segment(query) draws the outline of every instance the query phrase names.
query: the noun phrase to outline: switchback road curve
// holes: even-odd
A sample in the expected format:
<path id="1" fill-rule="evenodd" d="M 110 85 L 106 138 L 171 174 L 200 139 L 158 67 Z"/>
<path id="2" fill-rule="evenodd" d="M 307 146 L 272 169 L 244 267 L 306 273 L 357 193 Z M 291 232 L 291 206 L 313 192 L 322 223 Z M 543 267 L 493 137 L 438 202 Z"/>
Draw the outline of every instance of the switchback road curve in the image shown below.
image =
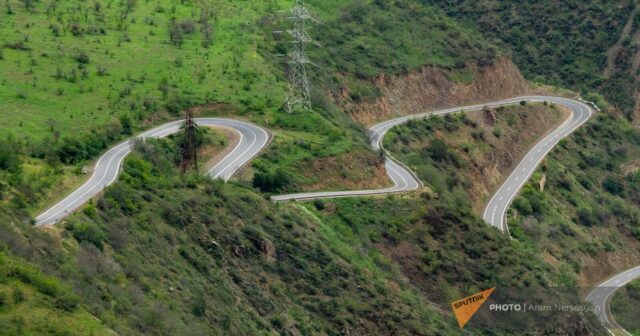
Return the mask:
<path id="1" fill-rule="evenodd" d="M 506 221 L 506 213 L 511 203 L 544 158 L 558 143 L 588 121 L 593 114 L 591 107 L 582 102 L 570 99 L 550 96 L 523 96 L 494 102 L 423 113 L 394 119 L 377 124 L 369 129 L 372 149 L 385 151 L 386 157 L 385 166 L 393 185 L 389 188 L 370 190 L 304 193 L 289 195 L 272 196 L 273 201 L 304 200 L 327 198 L 365 196 L 407 192 L 419 189 L 423 184 L 413 172 L 386 152 L 383 148 L 383 138 L 390 129 L 414 119 L 419 119 L 466 111 L 477 111 L 486 106 L 495 107 L 518 104 L 523 101 L 528 102 L 546 102 L 567 107 L 571 113 L 570 117 L 533 147 L 497 191 L 486 206 L 483 217 L 486 222 L 504 232 L 508 232 Z M 112 148 L 100 157 L 89 180 L 60 202 L 37 217 L 36 226 L 53 225 L 74 211 L 115 181 L 120 171 L 123 160 L 132 150 L 132 141 L 128 140 Z M 266 130 L 252 124 L 236 120 L 217 118 L 197 118 L 197 124 L 203 126 L 218 126 L 230 128 L 239 134 L 240 140 L 234 149 L 207 173 L 213 178 L 220 178 L 226 181 L 240 168 L 253 158 L 268 144 L 270 137 Z M 633 280 L 640 277 L 640 266 L 621 274 L 601 284 L 586 299 L 601 309 L 598 317 L 605 326 L 619 333 L 627 333 L 611 319 L 608 308 L 609 300 L 616 290 Z M 139 138 L 161 138 L 179 132 L 182 121 L 176 121 L 155 128 L 142 134 Z"/>
<path id="2" fill-rule="evenodd" d="M 528 179 L 535 171 L 540 163 L 559 141 L 573 132 L 589 120 L 594 111 L 585 103 L 571 99 L 549 96 L 523 96 L 482 104 L 447 109 L 402 117 L 383 122 L 371 127 L 369 131 L 371 144 L 374 150 L 383 150 L 383 139 L 387 132 L 392 128 L 414 119 L 421 119 L 433 116 L 438 116 L 466 111 L 477 111 L 487 106 L 493 108 L 502 106 L 518 104 L 522 102 L 546 102 L 567 107 L 572 115 L 558 127 L 547 135 L 530 150 L 514 171 L 506 180 L 494 195 L 485 208 L 483 219 L 488 223 L 504 232 L 508 231 L 505 217 L 511 203 Z M 411 170 L 393 158 L 390 154 L 385 151 L 386 157 L 385 167 L 394 187 L 384 189 L 370 190 L 304 193 L 287 195 L 273 196 L 272 200 L 277 201 L 300 200 L 308 200 L 324 198 L 349 197 L 407 192 L 419 189 L 423 184 Z"/>
<path id="3" fill-rule="evenodd" d="M 116 180 L 125 157 L 133 150 L 133 144 L 131 139 L 114 146 L 100 157 L 94 168 L 92 176 L 81 186 L 61 201 L 37 217 L 36 226 L 46 226 L 54 224 L 80 207 Z M 270 137 L 267 131 L 255 125 L 243 121 L 220 118 L 198 118 L 194 121 L 199 125 L 207 127 L 224 127 L 234 130 L 239 136 L 239 141 L 233 150 L 211 169 L 207 172 L 214 179 L 220 178 L 226 181 L 239 169 L 255 156 L 268 144 Z M 184 121 L 174 121 L 145 132 L 137 137 L 142 139 L 151 138 L 162 138 L 178 132 Z"/>
<path id="4" fill-rule="evenodd" d="M 438 116 L 465 111 L 475 111 L 480 110 L 486 106 L 494 108 L 501 106 L 518 104 L 523 101 L 528 102 L 545 102 L 563 106 L 569 109 L 571 113 L 570 117 L 536 144 L 524 157 L 510 175 L 495 193 L 486 206 L 483 215 L 484 221 L 507 234 L 506 214 L 512 202 L 546 156 L 561 140 L 571 134 L 589 120 L 594 113 L 592 108 L 583 102 L 570 99 L 550 96 L 523 96 L 489 103 L 448 109 L 411 115 L 394 119 L 377 124 L 369 129 L 371 145 L 374 150 L 384 150 L 383 145 L 384 136 L 391 128 L 405 123 L 413 119 L 421 119 L 433 116 Z M 368 196 L 412 191 L 420 188 L 423 184 L 410 170 L 392 157 L 389 153 L 385 151 L 387 174 L 395 186 L 389 188 L 373 190 L 303 193 L 271 197 L 273 201 L 307 200 L 343 197 Z M 609 308 L 609 300 L 615 291 L 635 279 L 640 278 L 640 266 L 614 277 L 600 285 L 586 299 L 598 308 L 597 316 L 604 326 L 612 333 L 630 335 L 610 317 Z"/>
<path id="5" fill-rule="evenodd" d="M 640 278 L 640 265 L 615 276 L 603 282 L 591 292 L 590 292 L 586 300 L 596 307 L 596 314 L 601 323 L 614 335 L 627 335 L 631 336 L 631 334 L 625 330 L 616 322 L 611 313 L 609 308 L 611 299 L 616 291 L 628 284 L 636 279 Z"/>

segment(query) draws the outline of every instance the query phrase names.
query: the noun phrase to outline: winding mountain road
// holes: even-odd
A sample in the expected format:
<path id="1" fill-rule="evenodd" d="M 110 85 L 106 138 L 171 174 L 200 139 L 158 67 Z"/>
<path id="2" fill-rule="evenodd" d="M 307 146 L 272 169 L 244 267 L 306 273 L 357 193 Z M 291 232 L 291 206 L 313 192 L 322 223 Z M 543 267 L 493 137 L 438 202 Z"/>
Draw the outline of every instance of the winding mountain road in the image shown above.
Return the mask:
<path id="1" fill-rule="evenodd" d="M 369 129 L 371 145 L 374 150 L 383 150 L 383 139 L 387 132 L 394 127 L 405 123 L 411 120 L 456 113 L 463 111 L 475 111 L 480 110 L 486 106 L 493 108 L 503 106 L 518 104 L 523 101 L 530 102 L 545 102 L 563 106 L 569 109 L 571 113 L 570 117 L 536 144 L 524 157 L 508 178 L 504 182 L 486 205 L 483 215 L 484 221 L 503 232 L 508 233 L 506 214 L 512 202 L 546 156 L 561 140 L 571 134 L 589 120 L 594 113 L 592 108 L 584 102 L 571 99 L 549 96 L 523 96 L 485 104 L 474 105 L 418 114 L 397 118 L 377 124 Z M 419 189 L 423 183 L 406 167 L 393 158 L 389 153 L 385 151 L 387 173 L 394 186 L 390 188 L 371 190 L 301 193 L 297 194 L 273 196 L 272 201 L 308 200 L 341 197 L 367 196 L 414 191 Z M 610 318 L 609 307 L 609 299 L 617 289 L 640 277 L 640 266 L 623 273 L 603 283 L 590 293 L 586 300 L 598 307 L 597 316 L 603 325 L 613 334 L 631 335 Z"/>
<path id="2" fill-rule="evenodd" d="M 523 96 L 482 104 L 453 108 L 401 117 L 380 123 L 368 129 L 373 150 L 382 150 L 386 153 L 385 168 L 393 186 L 388 188 L 367 190 L 318 192 L 273 196 L 272 201 L 307 200 L 329 198 L 367 196 L 407 192 L 420 189 L 423 185 L 419 178 L 407 167 L 391 156 L 383 147 L 384 136 L 392 128 L 412 120 L 455 113 L 463 111 L 476 111 L 488 106 L 492 108 L 526 102 L 545 102 L 567 107 L 571 113 L 570 117 L 536 144 L 526 155 L 489 201 L 482 216 L 485 221 L 503 232 L 508 232 L 506 221 L 506 214 L 511 203 L 548 153 L 564 138 L 568 136 L 585 123 L 593 114 L 592 108 L 585 103 L 571 99 L 549 96 Z M 71 194 L 36 218 L 36 226 L 46 226 L 53 225 L 80 207 L 116 180 L 125 157 L 132 151 L 132 141 L 128 140 L 110 149 L 99 159 L 89 180 Z M 242 121 L 218 118 L 196 118 L 197 125 L 211 127 L 220 126 L 230 128 L 239 134 L 240 140 L 234 149 L 207 173 L 213 178 L 220 178 L 226 181 L 239 169 L 254 157 L 268 144 L 270 137 L 268 132 L 262 128 Z M 629 334 L 610 317 L 608 305 L 613 293 L 619 288 L 640 277 L 640 266 L 607 280 L 590 293 L 586 300 L 599 307 L 598 318 L 611 332 Z M 155 128 L 140 135 L 139 138 L 162 138 L 179 131 L 183 121 L 176 121 Z"/>
<path id="3" fill-rule="evenodd" d="M 125 157 L 133 150 L 133 144 L 130 139 L 113 147 L 100 157 L 89 180 L 61 201 L 37 217 L 36 226 L 48 226 L 54 224 L 80 207 L 116 180 Z M 194 121 L 199 125 L 207 127 L 224 127 L 232 129 L 239 134 L 239 141 L 235 148 L 207 173 L 213 178 L 220 178 L 226 181 L 239 169 L 254 157 L 268 144 L 270 137 L 267 131 L 255 125 L 245 122 L 236 120 L 219 118 L 198 118 Z M 166 137 L 179 131 L 183 121 L 174 121 L 148 131 L 137 137 L 142 139 Z"/>
<path id="4" fill-rule="evenodd" d="M 383 122 L 371 127 L 369 131 L 371 144 L 374 150 L 383 150 L 383 139 L 387 132 L 394 127 L 405 123 L 411 120 L 456 113 L 463 111 L 475 111 L 480 110 L 486 106 L 494 108 L 501 106 L 518 104 L 523 101 L 528 102 L 546 102 L 567 107 L 571 112 L 571 116 L 563 123 L 532 148 L 513 172 L 502 185 L 485 208 L 483 219 L 488 223 L 504 232 L 508 230 L 506 226 L 506 213 L 512 201 L 529 178 L 535 171 L 540 163 L 559 141 L 572 133 L 587 121 L 593 114 L 592 109 L 585 103 L 570 99 L 550 96 L 523 96 L 482 104 L 447 109 L 402 117 Z M 387 157 L 385 164 L 388 175 L 394 186 L 390 188 L 371 190 L 302 193 L 297 194 L 273 196 L 272 201 L 304 200 L 386 194 L 413 191 L 421 187 L 422 183 L 411 170 L 393 158 L 390 154 L 386 153 Z"/>
<path id="5" fill-rule="evenodd" d="M 596 307 L 596 314 L 601 323 L 614 335 L 627 335 L 631 336 L 632 335 L 618 324 L 613 317 L 610 311 L 610 301 L 616 291 L 621 288 L 630 283 L 636 279 L 640 279 L 640 265 L 615 276 L 603 282 L 591 292 L 590 292 L 586 300 Z"/>

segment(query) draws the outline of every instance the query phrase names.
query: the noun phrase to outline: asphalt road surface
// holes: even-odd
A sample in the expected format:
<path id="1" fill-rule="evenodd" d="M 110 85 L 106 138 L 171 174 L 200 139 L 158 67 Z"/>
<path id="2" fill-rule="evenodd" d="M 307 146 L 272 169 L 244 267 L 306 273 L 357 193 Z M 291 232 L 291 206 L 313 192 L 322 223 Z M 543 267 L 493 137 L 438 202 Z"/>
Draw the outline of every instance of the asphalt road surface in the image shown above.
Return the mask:
<path id="1" fill-rule="evenodd" d="M 488 106 L 493 108 L 508 105 L 518 104 L 522 101 L 531 102 L 546 102 L 563 106 L 569 109 L 571 113 L 570 117 L 536 144 L 524 157 L 513 172 L 505 181 L 491 199 L 485 208 L 483 219 L 489 224 L 508 234 L 506 214 L 513 200 L 549 152 L 564 138 L 571 134 L 589 120 L 593 113 L 593 109 L 584 102 L 564 98 L 548 96 L 524 96 L 483 104 L 454 108 L 402 117 L 383 122 L 374 126 L 369 129 L 371 145 L 374 150 L 384 150 L 382 143 L 385 135 L 391 128 L 405 123 L 411 120 L 466 111 L 476 111 Z M 271 197 L 273 201 L 306 200 L 325 198 L 377 195 L 412 191 L 418 189 L 422 184 L 418 178 L 405 166 L 395 160 L 385 151 L 387 156 L 386 163 L 387 173 L 395 187 L 385 189 L 292 194 Z M 631 335 L 620 327 L 610 315 L 609 308 L 610 299 L 617 289 L 640 277 L 640 266 L 613 277 L 599 286 L 589 294 L 586 300 L 597 306 L 597 317 L 612 334 Z"/>
<path id="2" fill-rule="evenodd" d="M 53 225 L 80 207 L 116 180 L 121 168 L 124 159 L 132 150 L 132 141 L 128 140 L 112 148 L 100 157 L 93 170 L 92 176 L 80 187 L 61 201 L 40 215 L 36 219 L 36 226 L 42 226 Z M 266 130 L 252 124 L 237 120 L 217 118 L 196 118 L 196 123 L 201 126 L 211 127 L 220 126 L 232 129 L 239 134 L 240 139 L 235 148 L 207 173 L 214 179 L 220 178 L 227 182 L 235 172 L 255 156 L 268 144 L 270 137 Z M 141 134 L 138 138 L 162 138 L 178 132 L 184 121 L 176 121 L 163 125 Z"/>
<path id="3" fill-rule="evenodd" d="M 605 281 L 593 290 L 587 297 L 587 301 L 594 305 L 596 308 L 596 314 L 601 323 L 614 335 L 632 335 L 623 328 L 615 321 L 609 310 L 610 301 L 616 291 L 633 281 L 640 278 L 640 265 L 615 276 Z"/>
<path id="4" fill-rule="evenodd" d="M 382 143 L 385 135 L 392 128 L 412 120 L 467 111 L 481 110 L 484 106 L 495 107 L 518 104 L 522 101 L 533 102 L 547 102 L 564 106 L 570 109 L 572 113 L 571 117 L 534 147 L 527 155 L 513 175 L 509 177 L 488 204 L 483 217 L 486 222 L 504 231 L 506 230 L 505 215 L 511 202 L 548 152 L 563 138 L 570 134 L 588 120 L 592 114 L 591 108 L 584 103 L 570 99 L 546 96 L 526 96 L 502 100 L 494 102 L 423 113 L 397 118 L 377 124 L 369 129 L 371 145 L 374 150 L 384 150 Z M 393 184 L 391 188 L 353 191 L 317 192 L 273 196 L 272 201 L 308 200 L 326 198 L 349 197 L 378 195 L 414 191 L 421 187 L 422 183 L 411 170 L 392 157 L 389 153 L 385 151 L 387 173 Z"/>
<path id="5" fill-rule="evenodd" d="M 391 188 L 351 191 L 320 192 L 273 196 L 273 201 L 306 200 L 328 198 L 367 196 L 407 192 L 417 190 L 424 185 L 411 170 L 391 156 L 382 146 L 384 136 L 392 128 L 412 120 L 466 111 L 476 111 L 488 106 L 493 108 L 501 106 L 518 104 L 523 101 L 530 102 L 546 102 L 567 107 L 571 112 L 571 116 L 536 144 L 527 154 L 490 200 L 485 209 L 483 219 L 489 224 L 507 233 L 506 214 L 511 203 L 548 153 L 562 140 L 588 121 L 593 114 L 592 108 L 583 102 L 564 98 L 548 96 L 524 96 L 488 103 L 423 113 L 397 118 L 377 124 L 369 129 L 371 145 L 374 150 L 382 150 L 386 153 L 385 165 L 387 173 L 393 184 Z M 132 142 L 128 140 L 112 148 L 101 157 L 95 166 L 93 174 L 88 181 L 60 202 L 37 217 L 36 226 L 45 226 L 54 224 L 77 209 L 117 179 L 124 158 L 132 151 Z M 269 134 L 262 128 L 242 121 L 216 118 L 198 118 L 197 124 L 203 126 L 221 126 L 231 128 L 239 134 L 240 140 L 234 149 L 207 173 L 214 179 L 220 178 L 226 181 L 240 168 L 260 152 L 269 143 Z M 632 281 L 640 277 L 640 266 L 605 281 L 588 295 L 587 300 L 598 307 L 598 319 L 614 334 L 629 334 L 610 316 L 608 304 L 615 291 Z M 140 138 L 161 138 L 179 132 L 182 121 L 176 121 L 158 127 L 142 134 Z"/>

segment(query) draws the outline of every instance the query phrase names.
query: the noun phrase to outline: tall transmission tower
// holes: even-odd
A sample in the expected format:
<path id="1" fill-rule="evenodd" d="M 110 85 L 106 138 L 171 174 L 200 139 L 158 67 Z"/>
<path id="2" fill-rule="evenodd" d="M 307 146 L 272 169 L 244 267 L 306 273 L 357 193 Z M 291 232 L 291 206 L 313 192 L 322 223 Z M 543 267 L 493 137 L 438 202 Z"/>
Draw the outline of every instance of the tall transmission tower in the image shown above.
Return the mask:
<path id="1" fill-rule="evenodd" d="M 191 169 L 195 169 L 196 173 L 198 170 L 197 145 L 196 134 L 196 130 L 197 126 L 193 119 L 193 110 L 187 110 L 186 115 L 185 123 L 183 128 L 184 132 L 184 141 L 182 145 L 182 153 L 181 172 L 185 173 Z"/>
<path id="2" fill-rule="evenodd" d="M 293 28 L 287 31 L 293 38 L 291 42 L 293 46 L 292 50 L 289 54 L 289 89 L 286 95 L 286 101 L 285 106 L 288 112 L 292 112 L 297 107 L 301 107 L 307 110 L 311 110 L 310 88 L 305 65 L 311 63 L 305 52 L 305 45 L 313 41 L 306 30 L 306 20 L 314 20 L 305 6 L 303 0 L 296 0 L 296 5 L 291 11 L 291 15 L 289 19 L 293 24 Z"/>

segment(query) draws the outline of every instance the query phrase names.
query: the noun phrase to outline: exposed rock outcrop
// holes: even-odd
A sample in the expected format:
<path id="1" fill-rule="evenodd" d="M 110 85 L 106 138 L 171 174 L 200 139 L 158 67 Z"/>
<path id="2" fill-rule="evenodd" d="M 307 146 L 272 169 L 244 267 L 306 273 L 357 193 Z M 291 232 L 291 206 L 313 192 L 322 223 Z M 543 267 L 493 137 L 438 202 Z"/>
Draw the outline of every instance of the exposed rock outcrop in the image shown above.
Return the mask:
<path id="1" fill-rule="evenodd" d="M 473 80 L 468 82 L 464 81 L 453 81 L 454 70 L 446 70 L 438 67 L 428 66 L 401 76 L 390 76 L 383 74 L 373 79 L 372 83 L 378 87 L 381 94 L 376 100 L 356 103 L 350 99 L 349 88 L 345 87 L 336 98 L 337 103 L 358 122 L 368 124 L 395 116 L 405 115 L 442 108 L 458 106 L 516 96 L 530 92 L 530 87 L 516 66 L 507 58 L 498 58 L 489 66 L 468 65 L 464 70 L 473 74 Z"/>

